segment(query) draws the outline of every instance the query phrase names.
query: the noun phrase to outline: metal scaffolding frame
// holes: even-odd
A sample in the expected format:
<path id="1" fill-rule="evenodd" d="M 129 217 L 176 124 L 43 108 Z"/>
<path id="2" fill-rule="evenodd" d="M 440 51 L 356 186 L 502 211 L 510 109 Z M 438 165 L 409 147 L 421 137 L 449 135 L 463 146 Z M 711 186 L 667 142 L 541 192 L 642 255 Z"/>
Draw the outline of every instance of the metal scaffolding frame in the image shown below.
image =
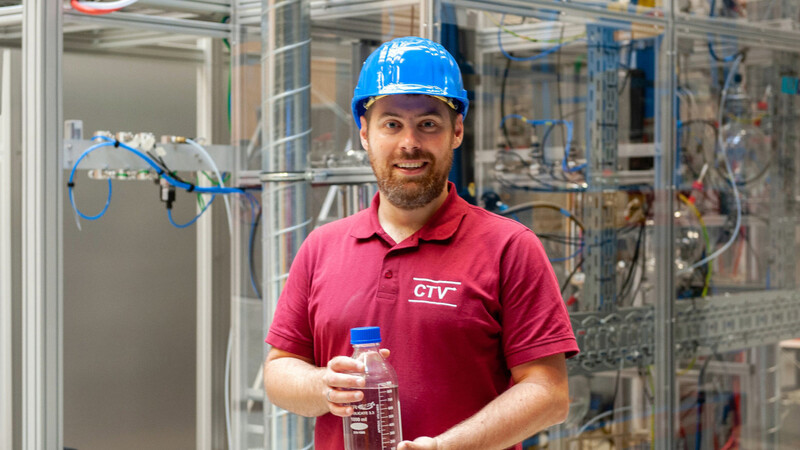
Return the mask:
<path id="1" fill-rule="evenodd" d="M 134 29 L 114 45 L 109 41 L 74 47 L 82 51 L 91 51 L 123 48 L 122 54 L 145 54 L 187 60 L 206 62 L 199 72 L 198 130 L 211 137 L 213 103 L 220 101 L 210 98 L 222 90 L 219 43 L 208 43 L 203 50 L 160 48 L 139 52 L 134 48 L 173 35 L 229 39 L 237 28 L 237 23 L 216 23 L 195 19 L 204 13 L 229 13 L 238 2 L 215 0 L 191 1 L 175 0 L 157 1 L 143 0 L 140 4 L 193 12 L 189 14 L 169 14 L 165 16 L 120 12 L 102 16 L 89 16 L 66 10 L 60 1 L 27 0 L 21 5 L 0 7 L 0 23 L 7 28 L 0 36 L 0 41 L 8 45 L 21 42 L 23 63 L 22 224 L 23 229 L 22 262 L 22 415 L 20 424 L 22 447 L 28 449 L 63 448 L 63 264 L 61 219 L 63 211 L 63 172 L 66 154 L 86 143 L 63 146 L 61 63 L 64 47 L 65 21 L 71 21 L 67 31 L 74 33 L 116 27 Z M 211 257 L 198 259 L 198 274 L 206 274 L 198 283 L 198 299 L 197 436 L 198 448 L 211 448 L 213 425 L 211 346 L 212 324 L 209 308 L 213 290 Z M 209 217 L 198 226 L 198 252 L 209 252 L 213 244 Z M 7 321 L 6 308 L 11 306 L 10 284 L 4 268 L 0 300 L 3 324 Z M 2 395 L 0 409 L 0 431 L 11 425 L 12 396 Z M 4 327 L 0 339 L 3 349 L 10 346 L 10 327 Z M 12 373 L 13 366 L 4 359 L 1 380 L 7 386 L 6 373 Z M 3 432 L 1 446 L 13 437 L 14 433 Z M 0 238 L 7 242 L 7 227 L 2 225 Z M 8 246 L 3 245 L 3 261 L 10 258 Z M 0 162 L 4 171 L 8 169 L 6 158 Z M 7 123 L 8 110 L 4 108 L 3 123 Z M 242 6 L 252 8 L 251 2 L 241 1 Z M 11 217 L 3 214 L 4 225 Z M 3 195 L 9 195 L 9 189 L 3 189 Z M 146 37 L 147 32 L 160 33 Z"/>
<path id="2" fill-rule="evenodd" d="M 527 15 L 532 7 L 563 11 L 596 24 L 614 26 L 627 22 L 663 35 L 659 39 L 656 157 L 658 161 L 655 186 L 657 258 L 656 304 L 650 311 L 636 311 L 638 333 L 651 333 L 653 340 L 626 352 L 649 350 L 648 356 L 655 364 L 655 410 L 660 412 L 655 431 L 655 449 L 674 449 L 675 418 L 671 413 L 676 396 L 674 344 L 685 351 L 698 337 L 687 314 L 699 314 L 698 319 L 719 329 L 720 335 L 699 335 L 706 345 L 715 341 L 720 348 L 769 344 L 797 332 L 798 317 L 791 310 L 798 302 L 797 291 L 790 274 L 780 271 L 781 287 L 789 290 L 754 294 L 755 299 L 708 299 L 689 312 L 675 305 L 673 231 L 675 113 L 676 34 L 704 39 L 709 33 L 748 40 L 751 45 L 796 54 L 800 39 L 800 32 L 679 13 L 676 0 L 665 0 L 657 15 L 632 9 L 599 8 L 587 2 L 559 2 L 551 0 L 476 0 L 292 1 L 276 3 L 263 0 L 264 16 L 305 24 L 293 30 L 273 26 L 264 41 L 264 50 L 274 56 L 267 63 L 263 109 L 264 146 L 276 157 L 280 146 L 293 145 L 291 160 L 273 159 L 262 167 L 264 172 L 304 171 L 308 118 L 306 81 L 309 58 L 307 25 L 310 20 L 352 17 L 394 7 L 421 4 L 420 34 L 437 40 L 441 26 L 439 14 L 442 4 L 501 13 Z M 62 11 L 61 1 L 25 0 L 24 5 L 0 7 L 0 25 L 21 25 L 20 29 L 0 35 L 2 41 L 23 38 L 23 193 L 24 197 L 23 226 L 27 231 L 23 245 L 24 350 L 23 355 L 23 448 L 46 449 L 63 447 L 62 362 L 61 214 L 63 153 L 51 151 L 62 146 L 60 63 L 67 28 L 77 33 L 100 27 L 130 27 L 150 33 L 107 35 L 96 48 L 131 51 L 175 33 L 212 38 L 233 37 L 237 24 L 220 24 L 183 17 L 162 17 L 125 11 L 97 19 Z M 264 292 L 274 303 L 305 224 L 305 181 L 265 183 L 264 270 Z M 161 2 L 144 0 L 140 3 L 200 12 L 219 12 L 239 7 L 252 13 L 244 21 L 257 24 L 260 1 L 237 2 L 168 0 Z M 581 362 L 600 355 L 619 357 L 621 349 L 610 344 L 624 341 L 634 327 L 619 327 L 613 337 L 605 330 L 586 329 L 602 338 L 584 342 Z M 198 352 L 198 442 L 208 437 L 210 403 L 199 390 L 209 388 L 208 361 Z M 178 56 L 203 61 L 215 49 L 189 51 L 178 46 L 143 50 L 163 57 Z M 295 431 L 271 425 L 259 431 L 270 438 L 273 448 Z M 774 354 L 759 349 L 755 358 L 764 370 L 774 364 Z M 732 325 L 722 305 L 738 304 L 741 320 Z M 199 249 L 209 250 L 210 232 L 201 226 L 198 236 Z M 736 331 L 748 333 L 748 342 L 727 342 L 724 338 Z M 293 116 L 287 117 L 275 108 L 277 102 L 292 102 Z M 761 432 L 769 434 L 775 425 L 775 414 L 766 414 Z M 208 328 L 208 297 L 197 317 Z M 234 256 L 231 275 L 234 280 L 244 272 Z M 4 424 L 4 407 L 11 399 L 0 397 L 0 431 Z M 291 246 L 270 241 L 281 235 L 291 234 Z M 246 230 L 234 229 L 232 242 L 235 247 Z M 246 398 L 263 400 L 263 392 L 245 391 Z M 615 323 L 612 319 L 594 312 L 598 324 Z M 791 223 L 779 223 L 776 230 L 787 236 Z M 308 425 L 297 422 L 300 437 L 307 438 Z M 6 290 L 0 290 L 0 307 L 8 304 Z M 764 387 L 763 397 L 774 394 L 774 383 Z M 783 135 L 795 140 L 792 128 Z M 208 126 L 208 116 L 198 120 Z M 242 327 L 241 317 L 232 324 Z M 794 261 L 786 261 L 786 267 L 794 267 Z M 209 341 L 203 340 L 203 347 L 208 351 Z M 0 344 L 9 341 L 0 334 Z M 211 271 L 209 265 L 197 269 Z"/>
<path id="3" fill-rule="evenodd" d="M 61 148 L 62 112 L 61 62 L 62 44 L 62 14 L 60 1 L 34 0 L 23 4 L 23 47 L 22 160 L 22 226 L 24 230 L 22 250 L 22 295 L 23 303 L 22 334 L 23 338 L 22 379 L 22 448 L 42 450 L 63 447 L 63 328 L 63 258 L 61 221 L 62 215 L 62 152 L 52 150 Z"/>
<path id="4" fill-rule="evenodd" d="M 10 80 L 10 51 L 6 49 L 0 52 L 0 400 L 0 447 L 7 448 L 13 447 L 13 368 L 13 341 L 12 279 L 12 243 L 11 239 L 12 219 L 11 193 L 12 185 L 11 123 Z"/>

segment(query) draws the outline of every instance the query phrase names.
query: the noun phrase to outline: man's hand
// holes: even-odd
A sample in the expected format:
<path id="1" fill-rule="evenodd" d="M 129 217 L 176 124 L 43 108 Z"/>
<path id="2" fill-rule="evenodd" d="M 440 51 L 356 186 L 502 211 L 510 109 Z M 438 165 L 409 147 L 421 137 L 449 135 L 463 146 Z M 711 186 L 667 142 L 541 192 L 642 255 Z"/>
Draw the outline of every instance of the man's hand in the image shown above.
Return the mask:
<path id="1" fill-rule="evenodd" d="M 324 390 L 322 394 L 325 398 L 329 411 L 336 416 L 347 417 L 353 414 L 353 407 L 348 403 L 359 402 L 363 397 L 363 392 L 357 389 L 365 385 L 365 377 L 357 375 L 364 372 L 364 364 L 357 360 L 344 356 L 337 356 L 329 361 L 325 372 L 322 378 L 324 386 Z"/>
<path id="2" fill-rule="evenodd" d="M 418 449 L 433 450 L 479 450 L 508 448 L 549 426 L 564 420 L 568 412 L 569 404 L 566 363 L 564 354 L 556 354 L 511 367 L 512 378 L 515 384 L 472 416 L 433 438 L 420 437 L 411 442 L 405 440 L 398 446 L 398 450 L 414 450 Z"/>
<path id="3" fill-rule="evenodd" d="M 359 389 L 365 385 L 364 370 L 364 364 L 360 361 L 344 356 L 338 356 L 329 361 L 322 379 L 324 387 L 322 394 L 325 398 L 329 411 L 333 414 L 340 417 L 347 417 L 352 415 L 354 410 L 350 403 L 361 401 L 364 395 Z M 386 349 L 380 349 L 381 354 L 384 358 L 388 358 L 390 351 Z"/>
<path id="4" fill-rule="evenodd" d="M 436 438 L 424 437 L 420 437 L 412 441 L 403 441 L 398 445 L 397 450 L 444 450 L 440 448 L 438 440 Z"/>

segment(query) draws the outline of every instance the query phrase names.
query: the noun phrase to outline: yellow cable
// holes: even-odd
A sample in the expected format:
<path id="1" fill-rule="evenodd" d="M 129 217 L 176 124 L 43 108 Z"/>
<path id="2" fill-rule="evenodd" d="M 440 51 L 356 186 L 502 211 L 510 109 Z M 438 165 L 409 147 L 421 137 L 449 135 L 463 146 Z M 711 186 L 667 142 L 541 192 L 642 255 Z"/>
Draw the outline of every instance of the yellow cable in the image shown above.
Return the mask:
<path id="1" fill-rule="evenodd" d="M 708 254 L 712 252 L 710 241 L 706 225 L 700 212 L 694 204 L 686 197 L 682 194 L 678 194 L 680 200 L 689 207 L 698 219 L 699 223 L 700 223 Z M 703 298 L 707 295 L 710 283 L 712 268 L 712 262 L 710 259 L 707 264 L 708 268 L 706 273 L 703 291 L 701 293 L 701 298 Z"/>
<path id="2" fill-rule="evenodd" d="M 693 367 L 696 362 L 698 356 L 694 356 L 687 367 L 684 369 L 676 373 L 677 376 L 682 376 L 689 372 Z"/>

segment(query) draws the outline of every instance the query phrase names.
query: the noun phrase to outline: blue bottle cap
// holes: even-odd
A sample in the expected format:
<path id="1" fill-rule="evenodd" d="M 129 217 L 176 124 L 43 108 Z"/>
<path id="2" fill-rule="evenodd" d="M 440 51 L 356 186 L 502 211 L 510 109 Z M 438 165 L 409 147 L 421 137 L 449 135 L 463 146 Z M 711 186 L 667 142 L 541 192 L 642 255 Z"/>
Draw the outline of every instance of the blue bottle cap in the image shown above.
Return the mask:
<path id="1" fill-rule="evenodd" d="M 357 328 L 353 328 L 350 330 L 351 336 L 351 345 L 360 344 L 381 343 L 380 327 L 359 327 Z"/>

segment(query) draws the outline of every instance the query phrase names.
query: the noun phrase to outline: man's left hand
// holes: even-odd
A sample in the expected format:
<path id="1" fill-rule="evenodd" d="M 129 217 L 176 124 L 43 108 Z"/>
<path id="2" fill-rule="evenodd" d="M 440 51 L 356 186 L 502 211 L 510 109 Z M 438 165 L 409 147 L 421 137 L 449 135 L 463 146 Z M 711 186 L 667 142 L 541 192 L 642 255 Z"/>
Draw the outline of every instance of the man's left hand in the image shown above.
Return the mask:
<path id="1" fill-rule="evenodd" d="M 420 437 L 412 441 L 403 441 L 398 445 L 397 450 L 442 450 L 437 439 L 428 437 Z"/>

